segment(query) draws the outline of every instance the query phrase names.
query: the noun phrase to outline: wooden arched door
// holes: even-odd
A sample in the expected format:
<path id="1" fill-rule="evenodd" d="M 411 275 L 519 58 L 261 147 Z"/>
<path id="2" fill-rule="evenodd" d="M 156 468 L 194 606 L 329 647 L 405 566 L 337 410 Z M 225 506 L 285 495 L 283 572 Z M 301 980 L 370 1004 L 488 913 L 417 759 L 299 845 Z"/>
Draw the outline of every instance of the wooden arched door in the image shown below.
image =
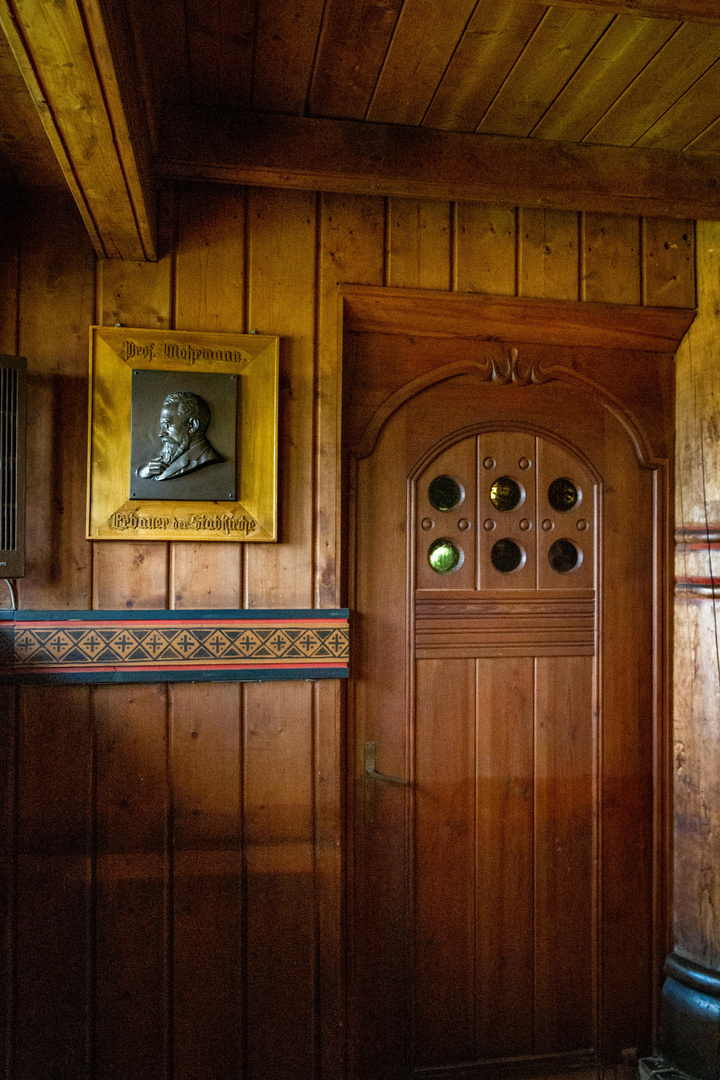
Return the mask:
<path id="1" fill-rule="evenodd" d="M 663 686 L 657 663 L 663 648 L 666 503 L 658 480 L 664 468 L 643 453 L 650 440 L 615 394 L 582 373 L 609 357 L 537 342 L 509 348 L 475 341 L 361 333 L 346 335 L 350 581 L 355 641 L 349 701 L 349 959 L 351 1075 L 364 1080 L 550 1074 L 600 1067 L 650 1050 L 654 993 L 663 939 L 661 819 Z M 662 364 L 651 354 L 641 379 L 662 386 Z M 663 432 L 665 402 L 657 394 L 654 433 Z M 615 373 L 621 381 L 624 354 L 617 353 Z"/>

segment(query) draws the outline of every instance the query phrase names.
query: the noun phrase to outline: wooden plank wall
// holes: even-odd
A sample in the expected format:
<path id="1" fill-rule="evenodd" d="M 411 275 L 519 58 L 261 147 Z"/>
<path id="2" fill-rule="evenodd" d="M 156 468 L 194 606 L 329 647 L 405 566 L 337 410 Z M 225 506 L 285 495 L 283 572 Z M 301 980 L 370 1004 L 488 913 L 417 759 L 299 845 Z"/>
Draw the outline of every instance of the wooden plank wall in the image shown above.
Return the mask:
<path id="1" fill-rule="evenodd" d="M 30 357 L 30 468 L 28 572 L 20 587 L 22 608 L 306 607 L 338 605 L 339 518 L 338 480 L 339 388 L 336 288 L 338 282 L 683 306 L 694 305 L 693 223 L 272 190 L 197 185 L 164 193 L 161 216 L 162 259 L 156 264 L 96 261 L 74 209 L 47 196 L 27 200 L 22 216 L 6 214 L 0 261 L 0 348 Z M 2 697 L 2 947 L 0 1021 L 4 1028 L 2 1079 L 197 1080 L 235 1076 L 253 1080 L 343 1076 L 342 1000 L 341 715 L 337 683 L 27 688 Z M 87 327 L 93 323 L 281 334 L 280 544 L 272 545 L 106 542 L 89 545 L 84 539 Z"/>
<path id="2" fill-rule="evenodd" d="M 677 355 L 677 428 L 676 517 L 678 532 L 676 570 L 679 586 L 676 602 L 675 655 L 675 948 L 679 955 L 720 973 L 720 640 L 718 622 L 720 566 L 720 368 L 718 361 L 718 312 L 720 308 L 720 224 L 697 223 L 698 314 Z"/>

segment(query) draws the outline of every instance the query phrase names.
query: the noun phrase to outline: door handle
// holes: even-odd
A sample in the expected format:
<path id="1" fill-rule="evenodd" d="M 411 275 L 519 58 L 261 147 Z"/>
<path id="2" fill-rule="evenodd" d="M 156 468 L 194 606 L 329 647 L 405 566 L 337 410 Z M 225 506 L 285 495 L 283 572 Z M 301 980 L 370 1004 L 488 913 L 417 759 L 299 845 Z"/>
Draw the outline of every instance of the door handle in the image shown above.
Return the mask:
<path id="1" fill-rule="evenodd" d="M 407 785 L 411 782 L 406 779 L 378 772 L 376 768 L 377 750 L 377 744 L 374 742 L 365 742 L 365 772 L 366 776 L 374 780 L 390 783 L 403 785 Z"/>

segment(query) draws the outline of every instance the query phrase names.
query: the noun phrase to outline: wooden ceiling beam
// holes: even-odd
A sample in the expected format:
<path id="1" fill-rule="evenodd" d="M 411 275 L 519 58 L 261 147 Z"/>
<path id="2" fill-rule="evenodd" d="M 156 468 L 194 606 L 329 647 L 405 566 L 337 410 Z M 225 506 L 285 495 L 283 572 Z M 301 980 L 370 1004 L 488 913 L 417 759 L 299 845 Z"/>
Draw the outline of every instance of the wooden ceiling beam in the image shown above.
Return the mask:
<path id="1" fill-rule="evenodd" d="M 720 24 L 720 9 L 716 0 L 552 0 L 552 6 L 592 9 L 617 14 L 628 14 L 647 17 L 699 23 Z"/>
<path id="2" fill-rule="evenodd" d="M 537 207 L 685 218 L 720 219 L 720 154 L 696 154 L 457 133 L 412 127 L 271 115 L 220 113 L 190 108 L 177 108 L 163 118 L 156 169 L 163 176 L 244 184 L 339 192 L 473 201 Z"/>
<path id="3" fill-rule="evenodd" d="M 157 259 L 155 232 L 155 203 L 151 180 L 151 157 L 141 107 L 120 94 L 116 64 L 99 0 L 65 0 L 61 3 L 40 3 L 36 0 L 0 0 L 0 22 L 64 175 L 77 204 L 99 257 L 150 260 Z M 122 14 L 122 5 L 106 0 L 103 5 L 117 16 Z M 125 92 L 132 92 L 133 79 L 123 78 Z"/>

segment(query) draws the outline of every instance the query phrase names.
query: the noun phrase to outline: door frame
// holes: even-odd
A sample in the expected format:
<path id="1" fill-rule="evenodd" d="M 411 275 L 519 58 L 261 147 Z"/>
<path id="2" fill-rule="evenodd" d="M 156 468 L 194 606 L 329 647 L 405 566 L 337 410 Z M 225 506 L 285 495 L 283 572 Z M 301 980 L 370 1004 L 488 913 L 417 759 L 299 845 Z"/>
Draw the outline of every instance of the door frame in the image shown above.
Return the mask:
<path id="1" fill-rule="evenodd" d="M 389 378 L 386 397 L 376 409 L 350 425 L 351 404 L 343 394 L 340 453 L 341 519 L 341 580 L 345 604 L 353 568 L 348 507 L 349 461 L 370 453 L 386 420 L 421 388 L 471 369 L 493 382 L 524 384 L 555 379 L 579 385 L 607 408 L 625 427 L 642 467 L 652 470 L 656 525 L 653 540 L 654 609 L 653 658 L 653 837 L 652 873 L 653 1037 L 657 1034 L 663 963 L 672 946 L 672 649 L 674 573 L 674 354 L 695 316 L 695 310 L 509 297 L 340 284 L 338 291 L 339 353 L 345 377 L 344 336 L 345 332 L 470 339 L 477 345 L 476 359 L 439 367 L 407 383 Z M 568 361 L 542 370 L 522 364 L 523 344 L 563 346 L 628 354 L 633 373 L 624 381 L 622 401 L 602 360 L 591 370 Z M 352 806 L 355 736 L 351 694 L 345 694 L 346 808 Z M 350 876 L 352 872 L 351 827 L 347 818 L 344 824 L 345 935 L 344 980 L 348 977 Z M 659 383 L 663 400 L 662 421 L 643 408 L 644 372 L 650 370 L 656 390 Z M 350 1008 L 351 988 L 347 985 L 346 1001 Z"/>

